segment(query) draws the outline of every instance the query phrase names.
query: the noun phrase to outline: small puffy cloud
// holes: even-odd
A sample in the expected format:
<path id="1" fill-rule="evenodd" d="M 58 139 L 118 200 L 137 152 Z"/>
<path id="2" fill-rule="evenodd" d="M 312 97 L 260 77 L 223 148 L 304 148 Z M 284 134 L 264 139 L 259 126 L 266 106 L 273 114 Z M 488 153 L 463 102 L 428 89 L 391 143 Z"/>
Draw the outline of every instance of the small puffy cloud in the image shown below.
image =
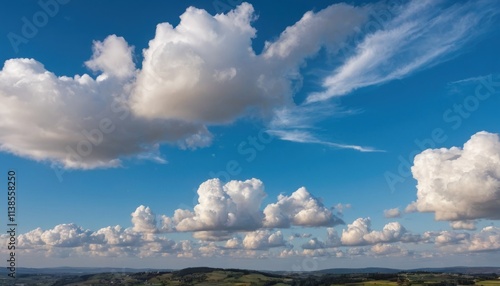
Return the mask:
<path id="1" fill-rule="evenodd" d="M 308 192 L 306 188 L 302 187 L 295 191 L 291 196 L 279 195 L 277 203 L 269 204 L 264 210 L 264 226 L 272 228 L 276 227 L 281 228 L 286 228 L 292 225 L 301 226 L 330 226 L 342 224 L 342 220 L 333 214 L 332 210 L 325 207 L 320 200 L 314 197 Z"/>
<path id="2" fill-rule="evenodd" d="M 315 237 L 307 241 L 307 242 L 301 245 L 302 249 L 321 249 L 326 248 L 326 244 Z"/>
<path id="3" fill-rule="evenodd" d="M 484 228 L 478 233 L 471 236 L 470 242 L 467 248 L 468 251 L 496 251 L 500 250 L 500 228 L 492 226 Z"/>
<path id="4" fill-rule="evenodd" d="M 474 230 L 476 230 L 476 221 L 466 220 L 464 221 L 454 221 L 450 222 L 451 227 L 454 229 Z"/>
<path id="5" fill-rule="evenodd" d="M 445 231 L 443 231 L 436 236 L 434 240 L 437 246 L 451 245 L 449 244 L 454 245 L 461 243 L 470 239 L 470 234 L 466 233 L 460 233 Z"/>
<path id="6" fill-rule="evenodd" d="M 156 217 L 149 207 L 144 207 L 146 206 L 141 205 L 131 214 L 132 218 L 131 220 L 133 225 L 133 230 L 136 232 L 150 233 L 154 233 L 158 231 L 157 226 Z"/>
<path id="7" fill-rule="evenodd" d="M 213 242 L 209 242 L 211 243 L 206 243 L 201 245 L 198 249 L 198 253 L 203 257 L 213 257 L 218 256 L 221 252 L 221 250 L 219 246 Z"/>
<path id="8" fill-rule="evenodd" d="M 229 231 L 197 231 L 192 234 L 193 238 L 203 241 L 221 241 L 228 240 L 233 234 L 233 232 Z"/>
<path id="9" fill-rule="evenodd" d="M 18 235 L 19 246 L 26 249 L 28 248 L 32 248 L 36 246 L 40 246 L 45 244 L 45 243 L 41 238 L 41 237 L 44 232 L 41 228 L 37 228 L 33 230 L 23 234 Z"/>
<path id="10" fill-rule="evenodd" d="M 475 252 L 496 251 L 500 251 L 500 228 L 492 226 L 484 227 L 479 233 L 470 233 L 458 232 L 444 231 L 435 235 L 435 244 L 442 250 L 450 252 Z"/>
<path id="11" fill-rule="evenodd" d="M 133 231 L 132 229 L 124 229 L 123 227 L 116 225 L 118 226 L 111 226 L 99 229 L 93 234 L 98 237 L 102 237 L 103 243 L 112 246 L 118 246 L 122 247 L 131 246 L 135 246 L 139 245 L 142 239 L 142 235 Z"/>
<path id="12" fill-rule="evenodd" d="M 500 219 L 500 142 L 498 134 L 481 131 L 474 135 L 464 144 L 463 148 L 453 147 L 449 149 L 444 148 L 438 149 L 427 149 L 415 157 L 414 165 L 411 169 L 414 177 L 417 181 L 417 200 L 410 205 L 408 209 L 423 212 L 433 212 L 437 220 L 458 221 L 453 226 L 457 228 L 472 229 L 472 220 L 479 219 Z"/>
<path id="13" fill-rule="evenodd" d="M 379 243 L 374 245 L 370 248 L 370 249 L 372 253 L 378 256 L 405 256 L 409 254 L 408 250 L 405 249 L 398 245 L 390 244 Z"/>
<path id="14" fill-rule="evenodd" d="M 86 230 L 74 224 L 60 224 L 51 229 L 44 231 L 42 229 L 38 228 L 25 234 L 19 235 L 19 243 L 21 247 L 29 249 L 39 246 L 58 247 L 66 247 L 70 248 L 77 247 L 90 243 L 98 243 L 99 239 L 90 230 Z"/>
<path id="15" fill-rule="evenodd" d="M 232 249 L 236 249 L 241 248 L 242 243 L 240 238 L 234 237 L 226 241 L 225 246 L 227 248 Z"/>
<path id="16" fill-rule="evenodd" d="M 336 214 L 340 216 L 343 216 L 344 211 L 351 208 L 353 206 L 350 204 L 345 204 L 337 203 L 339 204 L 335 205 Z"/>
<path id="17" fill-rule="evenodd" d="M 91 237 L 92 232 L 90 230 L 86 230 L 74 224 L 62 224 L 57 226 L 50 230 L 45 231 L 41 236 L 41 240 L 47 245 L 51 246 L 64 247 L 74 247 L 79 246 L 83 244 L 91 242 L 93 238 Z"/>
<path id="18" fill-rule="evenodd" d="M 100 229 L 96 231 L 86 230 L 81 227 L 74 224 L 60 224 L 51 229 L 43 230 L 39 228 L 18 236 L 19 242 L 19 250 L 31 253 L 38 252 L 48 256 L 65 257 L 70 256 L 103 257 L 148 257 L 161 256 L 167 253 L 172 254 L 184 251 L 175 242 L 164 237 L 146 233 L 140 233 L 133 230 L 133 228 L 123 228 L 120 226 L 111 226 Z"/>
<path id="19" fill-rule="evenodd" d="M 262 215 L 260 207 L 265 195 L 263 183 L 259 179 L 254 179 L 243 181 L 231 181 L 224 185 L 219 179 L 211 179 L 201 184 L 197 192 L 199 196 L 198 203 L 194 208 L 193 212 L 186 210 L 176 210 L 172 219 L 175 225 L 176 231 L 203 231 L 252 230 L 260 227 L 262 219 Z"/>
<path id="20" fill-rule="evenodd" d="M 295 240 L 293 239 L 302 238 L 308 238 L 312 237 L 312 234 L 308 233 L 293 233 L 293 234 L 289 236 L 288 240 L 291 241 Z"/>
<path id="21" fill-rule="evenodd" d="M 330 227 L 331 228 L 327 228 L 327 236 L 325 241 L 322 241 L 316 238 L 312 238 L 301 246 L 304 249 L 315 249 L 332 248 L 336 247 L 341 246 L 341 239 L 337 232 L 334 228 Z"/>
<path id="22" fill-rule="evenodd" d="M 352 223 L 347 225 L 347 230 L 344 229 L 342 233 L 341 240 L 344 245 L 359 245 L 366 244 L 368 243 L 364 240 L 364 236 L 370 232 L 371 222 L 370 218 L 359 218 Z"/>
<path id="23" fill-rule="evenodd" d="M 343 3 L 332 5 L 320 11 L 316 12 L 310 11 L 304 14 L 302 18 L 295 24 L 286 28 L 281 34 L 277 40 L 273 42 L 266 42 L 263 54 L 265 59 L 277 59 L 281 60 L 286 59 L 286 62 L 295 64 L 301 62 L 306 58 L 316 54 L 324 45 L 332 53 L 336 53 L 341 48 L 341 44 L 355 31 L 355 27 L 364 22 L 368 17 L 368 11 L 367 7 L 354 7 Z"/>
<path id="24" fill-rule="evenodd" d="M 329 247 L 333 247 L 342 245 L 341 244 L 341 237 L 340 237 L 335 229 L 330 227 L 331 228 L 327 228 L 327 238 L 326 245 Z"/>
<path id="25" fill-rule="evenodd" d="M 283 235 L 281 231 L 271 232 L 268 230 L 258 230 L 253 232 L 248 233 L 243 239 L 242 244 L 245 249 L 254 250 L 265 250 L 270 248 L 275 247 L 285 246 L 286 244 L 285 240 L 283 239 Z"/>
<path id="26" fill-rule="evenodd" d="M 384 210 L 384 217 L 387 218 L 398 218 L 402 216 L 401 212 L 399 208 L 392 208 L 394 209 L 390 209 Z"/>
<path id="27" fill-rule="evenodd" d="M 382 231 L 375 231 L 371 230 L 371 218 L 357 218 L 352 224 L 348 224 L 347 229 L 342 230 L 341 241 L 343 245 L 355 246 L 356 245 L 370 245 L 385 242 L 394 242 L 402 240 L 407 231 L 400 223 L 396 222 L 392 222 L 385 225 Z"/>

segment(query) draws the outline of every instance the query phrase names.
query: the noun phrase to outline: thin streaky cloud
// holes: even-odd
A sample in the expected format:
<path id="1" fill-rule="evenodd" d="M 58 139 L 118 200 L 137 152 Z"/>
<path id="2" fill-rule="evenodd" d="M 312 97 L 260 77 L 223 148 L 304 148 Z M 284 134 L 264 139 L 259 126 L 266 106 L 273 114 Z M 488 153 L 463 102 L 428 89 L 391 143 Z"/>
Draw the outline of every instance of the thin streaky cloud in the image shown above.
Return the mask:
<path id="1" fill-rule="evenodd" d="M 384 152 L 386 151 L 376 149 L 371 147 L 347 144 L 343 144 L 321 140 L 315 137 L 313 134 L 306 130 L 268 130 L 267 133 L 275 136 L 282 140 L 287 141 L 299 143 L 318 144 L 330 147 L 341 149 L 349 149 L 356 150 L 362 152 Z"/>
<path id="2" fill-rule="evenodd" d="M 487 74 L 489 75 L 471 77 L 467 78 L 466 78 L 448 83 L 449 85 L 466 84 L 477 82 L 488 78 L 493 76 L 491 75 L 493 74 Z"/>
<path id="3" fill-rule="evenodd" d="M 463 5 L 454 5 L 445 8 L 441 7 L 439 2 L 420 2 L 414 1 L 405 6 L 402 13 L 387 24 L 385 28 L 368 35 L 356 46 L 356 53 L 330 75 L 323 80 L 324 91 L 309 94 L 306 103 L 328 100 L 333 97 L 346 95 L 360 88 L 384 83 L 408 76 L 417 71 L 434 66 L 455 56 L 458 50 L 487 29 L 484 25 L 480 25 L 481 21 L 488 17 L 498 14 L 494 3 L 482 1 L 471 1 Z"/>

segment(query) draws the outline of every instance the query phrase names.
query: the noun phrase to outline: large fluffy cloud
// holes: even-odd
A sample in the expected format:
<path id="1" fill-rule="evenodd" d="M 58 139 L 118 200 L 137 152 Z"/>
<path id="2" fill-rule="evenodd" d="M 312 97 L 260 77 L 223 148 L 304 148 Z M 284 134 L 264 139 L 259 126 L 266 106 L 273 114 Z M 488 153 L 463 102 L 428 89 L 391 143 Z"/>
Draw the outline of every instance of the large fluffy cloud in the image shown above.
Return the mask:
<path id="1" fill-rule="evenodd" d="M 332 5 L 316 13 L 308 12 L 295 24 L 287 28 L 275 42 L 266 42 L 264 50 L 259 56 L 252 48 L 252 39 L 256 37 L 256 31 L 251 24 L 255 18 L 253 6 L 247 3 L 243 3 L 234 10 L 226 14 L 210 15 L 204 10 L 189 7 L 182 16 L 179 25 L 174 27 L 168 23 L 162 23 L 157 26 L 155 37 L 144 51 L 144 61 L 136 83 L 132 99 L 132 107 L 137 114 L 150 118 L 164 118 L 208 122 L 228 122 L 254 109 L 266 113 L 273 107 L 292 104 L 293 82 L 301 77 L 297 70 L 305 59 L 317 53 L 323 46 L 327 46 L 332 54 L 336 52 L 341 44 L 367 16 L 367 9 L 343 4 Z"/>
<path id="2" fill-rule="evenodd" d="M 251 24 L 256 18 L 252 4 L 243 3 L 230 12 L 213 16 L 203 10 L 190 7 L 180 17 L 180 23 L 175 27 L 168 23 L 158 23 L 155 36 L 143 52 L 144 58 L 139 70 L 133 60 L 133 49 L 123 38 L 112 35 L 102 41 L 94 41 L 92 57 L 84 64 L 99 76 L 95 78 L 88 75 L 57 76 L 34 59 L 12 59 L 6 61 L 0 73 L 0 103 L 7 108 L 0 110 L 0 150 L 39 161 L 49 161 L 65 168 L 90 168 L 119 166 L 123 158 L 134 156 L 165 162 L 158 150 L 161 143 L 177 143 L 183 148 L 194 148 L 211 144 L 211 137 L 207 125 L 228 123 L 248 114 L 265 116 L 269 120 L 277 110 L 295 110 L 294 93 L 300 89 L 303 63 L 324 48 L 329 56 L 335 57 L 345 42 L 349 42 L 360 26 L 367 21 L 371 6 L 357 7 L 345 4 L 336 4 L 316 12 L 307 12 L 299 21 L 285 29 L 275 41 L 268 41 L 260 55 L 253 50 L 252 42 L 258 32 Z M 475 24 L 495 10 L 484 2 L 474 2 L 443 8 L 427 1 L 411 3 L 391 9 L 392 16 L 386 26 L 372 33 L 361 33 L 362 39 L 356 49 L 356 53 L 324 80 L 325 93 L 310 95 L 309 101 L 323 100 L 334 95 L 345 94 L 358 87 L 376 84 L 404 76 L 415 70 L 434 64 L 469 40 Z M 271 127 L 273 134 L 285 140 L 326 145 L 335 148 L 348 148 L 366 152 L 376 150 L 356 145 L 334 143 L 319 139 L 313 132 L 286 125 Z M 436 5 L 442 13 L 434 13 Z M 305 104 L 315 111 L 317 106 Z M 450 29 L 446 27 L 450 22 L 454 23 Z M 298 108 L 299 113 L 309 108 Z"/>
<path id="3" fill-rule="evenodd" d="M 14 59 L 6 61 L 0 73 L 0 104 L 9 108 L 3 108 L 0 112 L 0 150 L 36 160 L 48 160 L 69 168 L 91 168 L 116 166 L 120 164 L 120 158 L 140 154 L 149 158 L 156 158 L 161 161 L 157 153 L 158 143 L 190 139 L 194 135 L 201 140 L 190 142 L 191 146 L 196 146 L 197 142 L 203 142 L 204 137 L 210 137 L 205 127 L 199 124 L 176 121 L 154 121 L 137 118 L 130 112 L 127 102 L 134 70 L 131 66 L 131 49 L 122 37 L 110 36 L 103 43 L 95 42 L 95 56 L 86 64 L 102 73 L 95 79 L 85 74 L 72 77 L 59 77 L 44 68 L 42 64 L 32 59 Z"/>
<path id="4" fill-rule="evenodd" d="M 167 23 L 158 24 L 155 37 L 144 52 L 143 67 L 138 76 L 132 99 L 132 108 L 137 114 L 149 118 L 163 118 L 207 122 L 224 122 L 232 120 L 252 107 L 261 107 L 272 106 L 284 100 L 291 92 L 284 77 L 273 75 L 274 71 L 265 68 L 265 64 L 252 50 L 251 41 L 257 31 L 250 25 L 253 18 L 253 8 L 250 4 L 244 3 L 227 14 L 210 15 L 205 11 L 190 6 L 182 16 L 180 24 L 175 28 Z"/>
<path id="5" fill-rule="evenodd" d="M 296 24 L 286 29 L 276 41 L 267 43 L 263 54 L 256 54 L 252 48 L 252 41 L 257 35 L 251 24 L 256 17 L 252 5 L 244 3 L 226 14 L 210 15 L 204 10 L 189 7 L 182 15 L 180 23 L 175 27 L 167 23 L 158 24 L 155 36 L 144 51 L 144 61 L 138 70 L 133 60 L 133 49 L 124 38 L 112 35 L 103 40 L 94 42 L 92 56 L 84 65 L 97 74 L 97 78 L 87 75 L 59 76 L 45 69 L 43 64 L 33 59 L 12 59 L 6 61 L 0 73 L 0 103 L 7 108 L 0 110 L 0 150 L 38 161 L 48 161 L 64 168 L 79 168 L 83 169 L 119 166 L 123 158 L 134 156 L 165 162 L 158 150 L 161 143 L 177 143 L 183 148 L 194 148 L 211 144 L 211 137 L 206 124 L 228 123 L 248 113 L 269 116 L 275 107 L 293 106 L 294 82 L 300 79 L 299 67 L 306 58 L 318 52 L 322 46 L 328 46 L 332 52 L 367 16 L 367 9 L 342 4 L 334 5 L 316 13 L 309 12 Z"/>
<path id="6" fill-rule="evenodd" d="M 463 148 L 453 147 L 449 149 L 444 148 L 438 149 L 429 149 L 416 156 L 412 170 L 413 176 L 418 182 L 417 200 L 409 206 L 409 210 L 413 209 L 423 212 L 434 212 L 436 220 L 443 220 L 458 221 L 453 224 L 454 228 L 474 229 L 474 224 L 469 220 L 482 219 L 500 219 L 500 142 L 498 134 L 494 134 L 482 131 L 475 134 L 464 144 Z"/>

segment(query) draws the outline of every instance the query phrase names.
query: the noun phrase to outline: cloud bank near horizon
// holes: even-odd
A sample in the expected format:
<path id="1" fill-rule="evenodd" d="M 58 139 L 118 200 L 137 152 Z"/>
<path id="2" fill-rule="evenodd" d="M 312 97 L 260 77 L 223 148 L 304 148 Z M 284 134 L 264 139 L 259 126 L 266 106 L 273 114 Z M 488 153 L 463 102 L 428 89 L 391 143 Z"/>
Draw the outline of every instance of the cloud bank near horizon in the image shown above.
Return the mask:
<path id="1" fill-rule="evenodd" d="M 118 225 L 104 227 L 94 231 L 83 228 L 73 223 L 60 224 L 51 229 L 38 228 L 18 235 L 18 252 L 24 255 L 40 255 L 48 257 L 182 257 L 186 258 L 211 257 L 285 258 L 290 257 L 330 257 L 343 258 L 392 256 L 426 258 L 448 254 L 472 254 L 482 252 L 496 252 L 500 250 L 500 228 L 493 226 L 487 226 L 478 231 L 429 230 L 419 234 L 411 231 L 397 221 L 388 222 L 379 230 L 372 228 L 372 219 L 368 217 L 359 217 L 347 225 L 335 214 L 335 209 L 325 205 L 303 187 L 288 195 L 282 194 L 277 197 L 275 202 L 261 205 L 266 195 L 262 181 L 254 178 L 244 181 L 231 181 L 225 184 L 218 179 L 207 180 L 198 187 L 198 203 L 191 209 L 176 209 L 171 216 L 155 214 L 151 208 L 141 205 L 131 213 L 131 226 L 125 227 Z M 482 133 L 470 140 L 480 140 L 496 143 L 498 138 L 489 134 Z M 310 231 L 325 233 L 322 238 L 306 232 L 297 233 L 301 230 Z M 1 234 L 0 242 L 9 240 L 9 234 Z M 193 239 L 178 238 L 183 233 L 192 235 Z M 344 206 L 337 203 L 338 214 Z M 429 150 L 421 153 L 425 155 L 435 151 Z M 286 238 L 288 232 L 295 234 Z M 491 149 L 492 145 L 482 146 Z M 446 148 L 439 151 L 446 152 Z"/>

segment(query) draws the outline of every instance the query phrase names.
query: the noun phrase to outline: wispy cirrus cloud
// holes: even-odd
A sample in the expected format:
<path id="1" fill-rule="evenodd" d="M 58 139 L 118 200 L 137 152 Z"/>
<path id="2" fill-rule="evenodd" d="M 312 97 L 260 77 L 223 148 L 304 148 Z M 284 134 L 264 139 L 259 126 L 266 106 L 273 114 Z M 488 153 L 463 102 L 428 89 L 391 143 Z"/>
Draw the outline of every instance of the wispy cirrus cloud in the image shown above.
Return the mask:
<path id="1" fill-rule="evenodd" d="M 319 139 L 311 132 L 307 130 L 298 130 L 268 130 L 267 132 L 272 135 L 276 136 L 282 140 L 300 143 L 318 144 L 334 148 L 343 149 L 350 149 L 362 152 L 383 152 L 382 150 L 378 150 L 374 148 L 370 147 L 366 147 L 357 145 L 343 144 L 325 141 Z"/>
<path id="2" fill-rule="evenodd" d="M 330 104 L 322 104 L 320 105 L 305 105 L 286 107 L 278 109 L 274 111 L 272 120 L 270 121 L 267 133 L 275 136 L 282 140 L 299 143 L 324 145 L 328 147 L 342 149 L 350 149 L 362 152 L 383 152 L 372 147 L 338 143 L 320 139 L 317 135 L 318 131 L 315 125 L 320 121 L 328 117 L 337 117 L 353 115 L 362 112 L 359 110 L 351 110 Z"/>
<path id="3" fill-rule="evenodd" d="M 412 1 L 399 8 L 399 13 L 381 29 L 365 36 L 356 47 L 355 53 L 323 80 L 324 91 L 312 93 L 306 98 L 308 103 L 327 100 L 332 97 L 345 95 L 359 88 L 385 83 L 389 81 L 406 77 L 419 70 L 431 67 L 455 56 L 463 46 L 475 39 L 487 29 L 491 19 L 498 14 L 498 3 L 491 1 L 471 1 L 464 3 L 456 3 L 449 5 L 441 1 Z"/>

